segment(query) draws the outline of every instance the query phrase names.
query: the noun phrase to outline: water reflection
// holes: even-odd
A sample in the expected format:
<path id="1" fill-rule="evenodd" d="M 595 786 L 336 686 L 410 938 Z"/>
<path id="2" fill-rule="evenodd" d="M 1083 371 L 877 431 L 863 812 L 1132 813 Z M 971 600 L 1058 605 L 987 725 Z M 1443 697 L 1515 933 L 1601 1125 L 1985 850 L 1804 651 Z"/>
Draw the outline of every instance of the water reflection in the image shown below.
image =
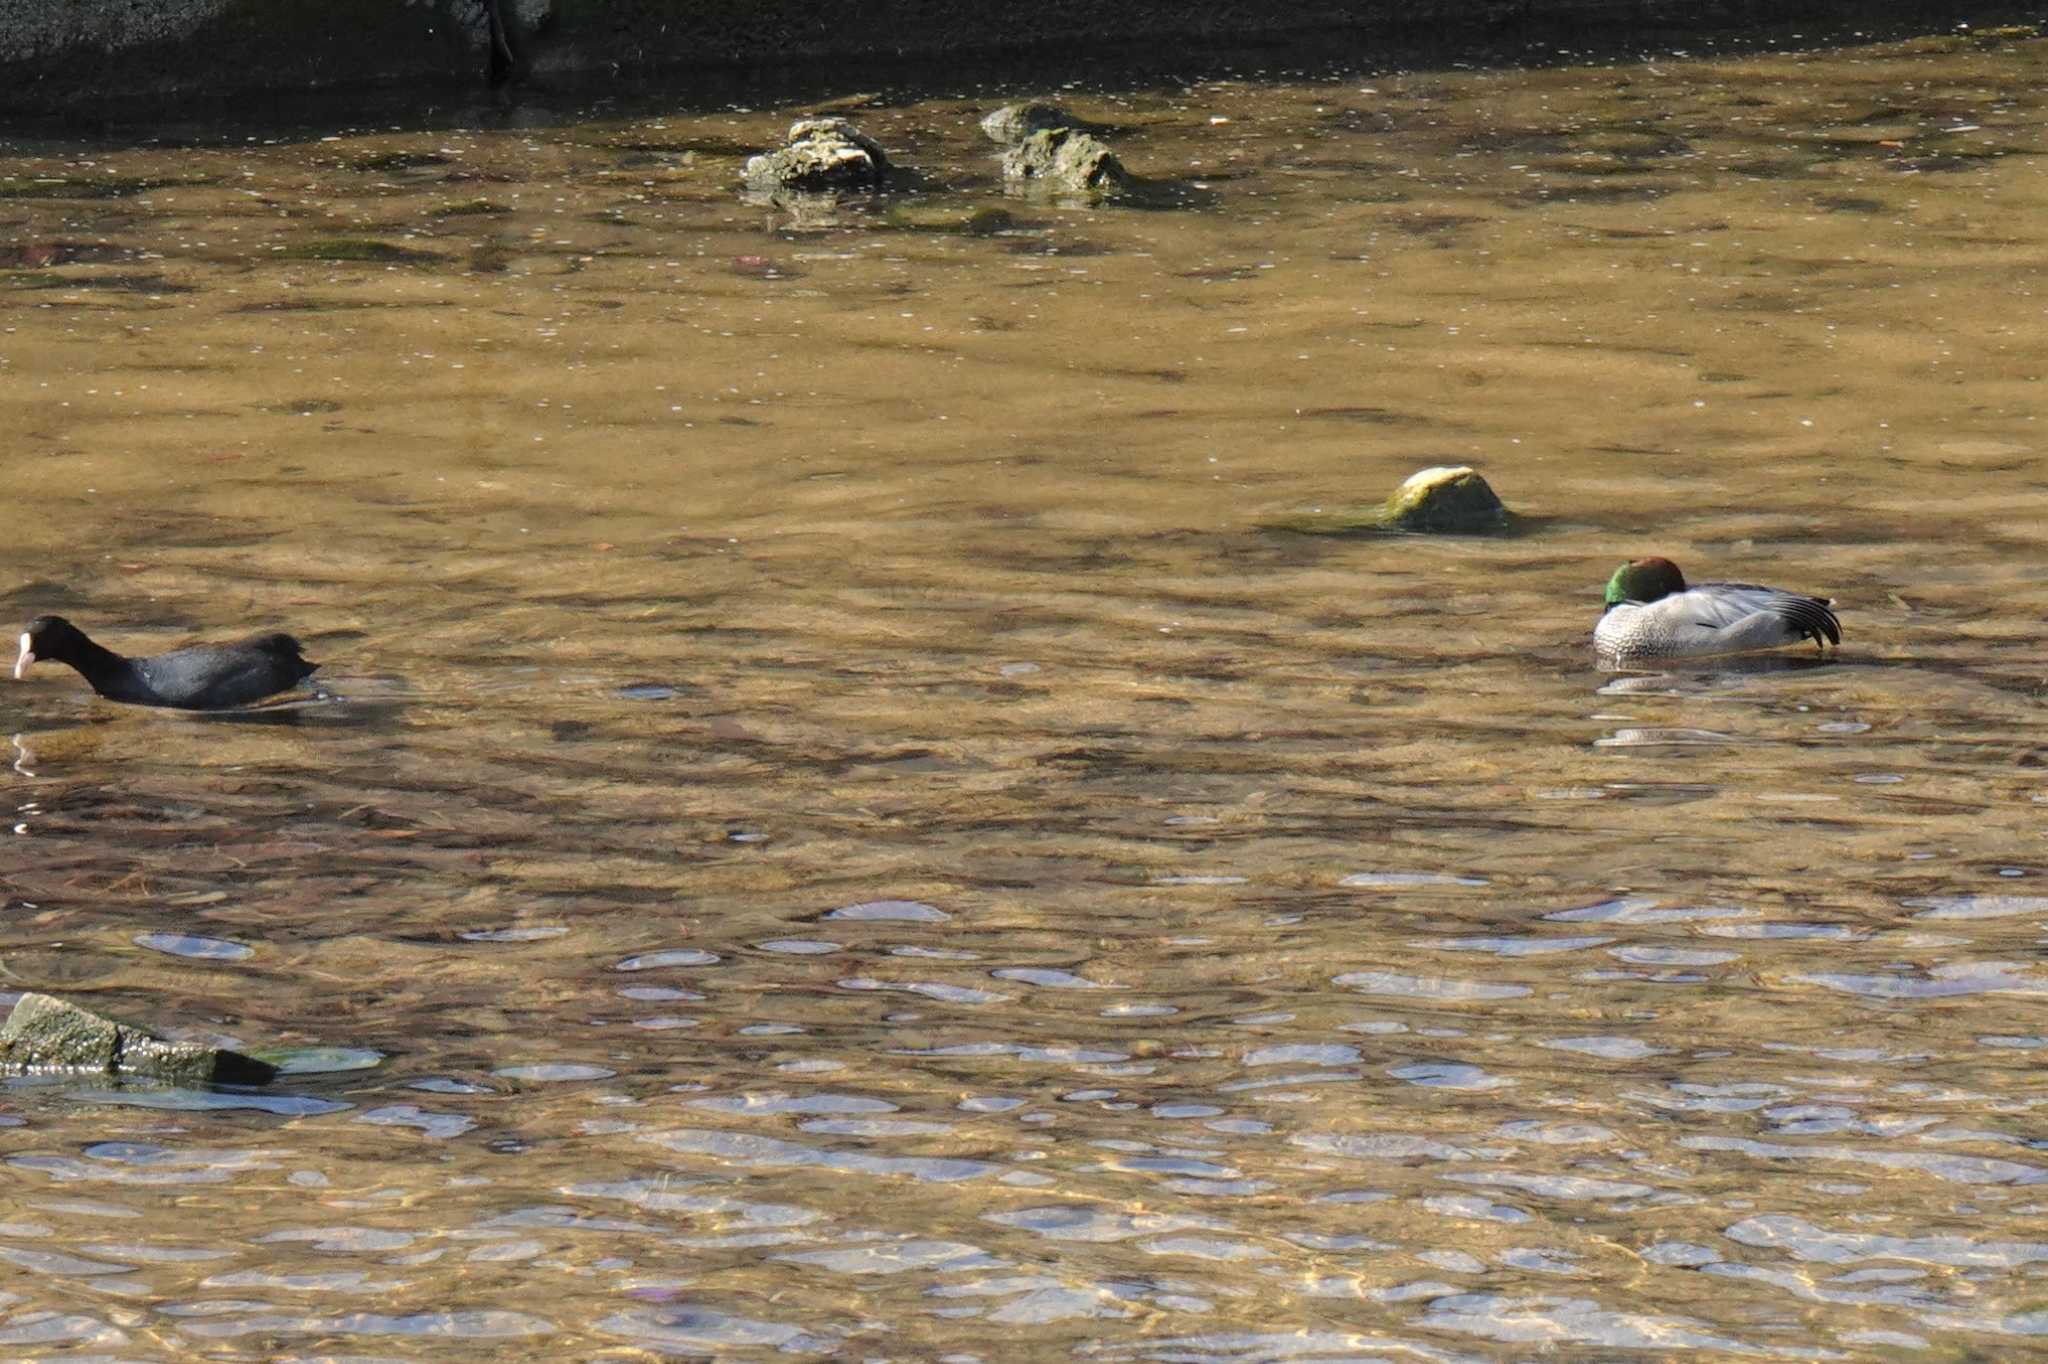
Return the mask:
<path id="1" fill-rule="evenodd" d="M 0 261 L 14 449 L 13 615 L 71 607 L 169 635 L 286 613 L 332 658 L 334 702 L 230 725 L 115 710 L 68 689 L 9 689 L 18 734 L 1 887 L 8 987 L 84 991 L 112 1012 L 279 1049 L 288 1079 L 250 1094 L 11 1084 L 0 1342 L 187 1357 L 270 1338 L 304 1350 L 791 1355 L 1015 1353 L 1116 1358 L 1519 1358 L 1531 1351 L 1821 1355 L 1948 1347 L 2011 1352 L 2036 1335 L 2039 1032 L 2038 625 L 2026 271 L 2041 256 L 2039 41 L 1956 35 L 1801 56 L 1192 82 L 1087 96 L 1133 165 L 1215 196 L 1197 213 L 1002 203 L 967 95 L 863 108 L 862 125 L 933 178 L 926 193 L 988 231 L 886 223 L 879 205 L 797 228 L 735 200 L 737 162 L 786 128 L 790 109 L 632 113 L 235 143 L 8 147 L 0 205 L 22 250 Z M 1856 650 L 1603 675 L 1584 644 L 1602 568 L 1653 536 L 1676 553 L 1834 585 L 1856 607 Z M 1504 540 L 1296 536 L 1266 528 L 1281 511 L 1374 498 L 1422 463 L 1482 464 L 1530 527 Z"/>
<path id="2" fill-rule="evenodd" d="M 1683 661 L 1660 661 L 1652 667 L 1639 662 L 1617 663 L 1604 659 L 1596 660 L 1601 671 L 1627 675 L 1612 677 L 1600 686 L 1601 695 L 1622 695 L 1647 692 L 1696 692 L 1741 685 L 1741 680 L 1781 673 L 1797 673 L 1840 666 L 1842 661 L 1836 655 L 1816 655 L 1805 651 L 1732 655 Z"/>

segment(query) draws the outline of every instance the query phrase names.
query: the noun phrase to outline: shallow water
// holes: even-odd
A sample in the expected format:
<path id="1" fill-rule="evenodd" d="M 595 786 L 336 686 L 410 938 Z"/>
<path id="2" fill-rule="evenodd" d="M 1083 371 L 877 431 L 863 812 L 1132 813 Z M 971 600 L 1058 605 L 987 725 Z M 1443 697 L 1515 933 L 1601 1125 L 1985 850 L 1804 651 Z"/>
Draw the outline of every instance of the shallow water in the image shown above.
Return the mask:
<path id="1" fill-rule="evenodd" d="M 926 1359 L 2018 1358 L 2048 1351 L 2042 743 L 2045 43 L 1994 35 L 1732 57 L 1226 80 L 1076 94 L 1157 195 L 1139 208 L 1004 200 L 975 123 L 1000 93 L 873 100 L 852 115 L 918 175 L 920 207 L 1007 212 L 960 232 L 905 229 L 868 205 L 797 216 L 735 197 L 737 161 L 797 111 L 530 110 L 321 135 L 233 130 L 185 146 L 0 142 L 0 343 L 10 619 L 59 610 L 129 651 L 280 623 L 302 635 L 332 701 L 257 716 L 193 717 L 105 705 L 59 669 L 0 691 L 12 752 L 0 981 L 288 1058 L 297 1073 L 249 1094 L 15 1082 L 0 1097 L 0 1345 L 117 1359 L 802 1356 Z M 1847 635 L 1839 658 L 1659 674 L 1600 673 L 1585 641 L 1613 563 L 1658 550 L 1691 570 L 1835 595 Z M 1528 520 L 1509 538 L 1303 537 L 1265 522 L 1382 494 L 1417 466 L 1471 461 Z"/>

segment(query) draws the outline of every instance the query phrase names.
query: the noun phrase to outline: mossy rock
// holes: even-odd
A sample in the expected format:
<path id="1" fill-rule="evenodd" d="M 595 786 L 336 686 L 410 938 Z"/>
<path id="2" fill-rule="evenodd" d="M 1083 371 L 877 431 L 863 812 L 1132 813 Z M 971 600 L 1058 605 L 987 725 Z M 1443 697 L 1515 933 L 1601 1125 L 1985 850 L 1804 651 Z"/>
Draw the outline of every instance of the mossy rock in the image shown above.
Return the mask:
<path id="1" fill-rule="evenodd" d="M 1437 466 L 1418 471 L 1406 479 L 1383 503 L 1330 510 L 1317 509 L 1279 518 L 1270 523 L 1275 528 L 1306 534 L 1345 534 L 1373 531 L 1448 534 L 1488 534 L 1506 530 L 1514 519 L 1483 476 L 1468 466 Z"/>
<path id="2" fill-rule="evenodd" d="M 495 216 L 509 214 L 513 211 L 510 206 L 487 199 L 477 199 L 448 205 L 435 210 L 433 216 L 440 219 L 468 216 Z"/>
<path id="3" fill-rule="evenodd" d="M 439 153 L 415 151 L 393 151 L 364 157 L 349 163 L 353 169 L 365 172 L 395 173 L 449 165 L 452 158 Z"/>
<path id="4" fill-rule="evenodd" d="M 890 205 L 882 218 L 883 225 L 898 230 L 980 236 L 987 236 L 1013 229 L 1016 224 L 1013 215 L 1005 209 L 987 205 L 902 201 Z"/>
<path id="5" fill-rule="evenodd" d="M 21 995 L 0 1031 L 0 1073 L 88 1073 L 182 1085 L 217 1083 L 266 1084 L 277 1075 L 275 1066 L 240 1053 L 199 1043 L 169 1041 L 50 996 L 32 992 Z"/>
<path id="6" fill-rule="evenodd" d="M 70 291 L 92 290 L 152 295 L 192 293 L 196 287 L 176 282 L 161 274 L 147 273 L 92 274 L 76 275 L 39 271 L 0 271 L 0 288 Z"/>

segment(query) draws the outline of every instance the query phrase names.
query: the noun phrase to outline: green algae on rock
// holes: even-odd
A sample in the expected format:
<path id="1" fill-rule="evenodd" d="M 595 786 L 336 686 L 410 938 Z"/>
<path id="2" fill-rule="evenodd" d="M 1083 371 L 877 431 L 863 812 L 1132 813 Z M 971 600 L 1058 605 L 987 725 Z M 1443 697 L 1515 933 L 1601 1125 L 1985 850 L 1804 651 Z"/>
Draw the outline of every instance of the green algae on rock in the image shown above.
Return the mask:
<path id="1" fill-rule="evenodd" d="M 980 236 L 987 236 L 1011 230 L 1018 224 L 1011 213 L 999 207 L 952 202 L 930 202 L 904 201 L 890 205 L 881 217 L 881 226 L 898 230 Z"/>
<path id="2" fill-rule="evenodd" d="M 437 262 L 443 258 L 433 252 L 402 247 L 374 239 L 328 238 L 286 244 L 271 252 L 273 258 L 298 261 L 323 261 L 419 265 Z"/>
<path id="3" fill-rule="evenodd" d="M 432 216 L 438 219 L 472 216 L 498 216 L 510 214 L 513 210 L 509 205 L 487 199 L 476 199 L 447 205 L 433 211 Z"/>
<path id="4" fill-rule="evenodd" d="M 1469 466 L 1436 466 L 1419 471 L 1404 481 L 1387 500 L 1384 510 L 1386 524 L 1393 529 L 1447 533 L 1471 533 L 1497 530 L 1505 526 L 1510 515 L 1485 478 Z"/>
<path id="5" fill-rule="evenodd" d="M 122 198 L 161 188 L 171 188 L 211 183 L 203 179 L 117 177 L 0 175 L 0 199 L 99 199 Z"/>
<path id="6" fill-rule="evenodd" d="M 237 1052 L 200 1043 L 168 1041 L 50 996 L 31 992 L 20 997 L 0 1030 L 0 1073 L 47 1072 L 84 1072 L 181 1085 L 267 1083 L 277 1074 L 275 1066 Z"/>
<path id="7" fill-rule="evenodd" d="M 1433 466 L 1410 475 L 1383 503 L 1326 510 L 1319 508 L 1274 519 L 1270 526 L 1305 534 L 1341 534 L 1376 531 L 1452 534 L 1477 534 L 1503 531 L 1514 519 L 1482 475 L 1468 466 Z"/>

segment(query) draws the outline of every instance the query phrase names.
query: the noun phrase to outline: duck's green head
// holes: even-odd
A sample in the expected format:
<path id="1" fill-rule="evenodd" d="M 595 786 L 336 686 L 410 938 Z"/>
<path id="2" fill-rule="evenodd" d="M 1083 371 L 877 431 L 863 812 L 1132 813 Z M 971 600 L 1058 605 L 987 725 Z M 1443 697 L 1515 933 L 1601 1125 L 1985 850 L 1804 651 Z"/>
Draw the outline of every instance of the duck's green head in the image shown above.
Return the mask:
<path id="1" fill-rule="evenodd" d="M 1605 606 L 1609 609 L 1624 602 L 1649 603 L 1669 595 L 1686 590 L 1686 584 L 1677 566 L 1670 560 L 1660 557 L 1650 557 L 1622 564 L 1609 579 L 1605 592 Z"/>

